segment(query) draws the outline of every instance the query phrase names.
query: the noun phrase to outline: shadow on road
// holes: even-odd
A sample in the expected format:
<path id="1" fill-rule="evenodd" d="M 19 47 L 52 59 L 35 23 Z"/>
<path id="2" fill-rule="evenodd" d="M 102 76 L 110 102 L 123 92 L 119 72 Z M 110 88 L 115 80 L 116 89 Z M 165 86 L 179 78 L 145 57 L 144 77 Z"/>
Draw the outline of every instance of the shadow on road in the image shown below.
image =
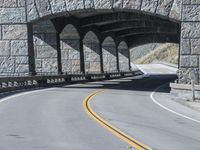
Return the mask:
<path id="1" fill-rule="evenodd" d="M 171 75 L 165 74 L 167 75 L 150 75 L 146 77 L 143 78 L 131 77 L 120 79 L 110 80 L 95 82 L 89 82 L 81 84 L 77 84 L 59 87 L 60 88 L 81 88 L 106 89 L 126 90 L 143 91 L 151 91 L 155 90 L 155 88 L 166 83 L 172 82 L 177 79 L 177 75 Z M 162 92 L 169 93 L 170 89 L 169 86 L 166 86 L 166 87 L 159 91 L 160 92 Z"/>

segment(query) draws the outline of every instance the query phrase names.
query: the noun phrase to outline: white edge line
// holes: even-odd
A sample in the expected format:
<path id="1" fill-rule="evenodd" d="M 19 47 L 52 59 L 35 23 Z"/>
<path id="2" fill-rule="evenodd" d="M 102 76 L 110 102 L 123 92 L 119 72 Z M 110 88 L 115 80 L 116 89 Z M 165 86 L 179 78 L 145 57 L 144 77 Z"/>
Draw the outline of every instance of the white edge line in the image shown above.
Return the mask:
<path id="1" fill-rule="evenodd" d="M 51 89 L 55 89 L 53 88 L 49 88 L 45 89 L 41 89 L 39 90 L 37 89 L 33 91 L 27 91 L 27 92 L 23 90 L 20 90 L 24 93 L 20 93 L 5 97 L 1 99 L 0 98 L 0 103 L 5 101 L 8 100 L 21 96 L 26 95 L 33 93 L 42 92 L 43 91 L 47 91 Z M 18 91 L 20 91 L 19 89 Z"/>
<path id="2" fill-rule="evenodd" d="M 165 85 L 167 85 L 165 84 L 163 85 L 162 85 L 156 88 L 150 95 L 151 100 L 156 104 L 166 110 L 172 113 L 187 119 L 195 122 L 200 124 L 200 120 L 197 120 L 182 114 L 170 109 L 165 106 L 161 104 L 157 101 L 156 100 L 153 96 L 159 88 L 160 88 Z"/>

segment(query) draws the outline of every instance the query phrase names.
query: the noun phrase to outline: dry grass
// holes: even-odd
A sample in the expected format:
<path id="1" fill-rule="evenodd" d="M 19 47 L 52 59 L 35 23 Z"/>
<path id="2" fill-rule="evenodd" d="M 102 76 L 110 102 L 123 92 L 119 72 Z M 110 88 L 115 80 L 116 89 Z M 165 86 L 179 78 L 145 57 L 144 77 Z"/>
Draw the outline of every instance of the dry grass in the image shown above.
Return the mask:
<path id="1" fill-rule="evenodd" d="M 167 44 L 163 44 L 157 48 L 146 55 L 140 58 L 133 63 L 140 64 L 148 64 L 153 62 L 154 61 L 162 61 L 174 64 L 178 64 L 178 56 L 179 46 L 178 44 L 166 43 Z"/>

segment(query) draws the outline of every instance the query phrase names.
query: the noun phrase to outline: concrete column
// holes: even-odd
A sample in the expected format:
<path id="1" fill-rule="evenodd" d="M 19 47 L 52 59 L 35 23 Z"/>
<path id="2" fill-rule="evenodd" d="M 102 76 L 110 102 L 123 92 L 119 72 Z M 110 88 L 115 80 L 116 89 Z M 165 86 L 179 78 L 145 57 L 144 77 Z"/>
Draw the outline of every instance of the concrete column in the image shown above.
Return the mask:
<path id="1" fill-rule="evenodd" d="M 128 59 L 129 71 L 131 71 L 131 62 L 130 49 L 128 47 Z"/>
<path id="2" fill-rule="evenodd" d="M 33 36 L 33 28 L 32 24 L 28 24 L 27 26 L 28 34 L 28 50 L 29 64 L 29 75 L 36 75 L 35 66 L 35 56 L 34 51 Z"/>
<path id="3" fill-rule="evenodd" d="M 83 41 L 83 39 L 81 39 L 79 40 L 80 52 L 80 68 L 81 72 L 85 74 L 85 67 L 84 54 Z"/>
<path id="4" fill-rule="evenodd" d="M 60 40 L 60 33 L 57 32 L 56 34 L 57 46 L 57 58 L 58 70 L 58 74 L 63 74 L 62 69 L 62 64 L 61 60 L 62 62 L 61 57 L 61 53 Z"/>
<path id="5" fill-rule="evenodd" d="M 104 73 L 103 60 L 103 54 L 102 50 L 103 52 L 102 47 L 102 43 L 99 43 L 100 53 L 100 63 L 101 73 Z"/>
<path id="6" fill-rule="evenodd" d="M 117 71 L 120 72 L 119 61 L 119 50 L 117 46 L 116 47 L 116 61 Z"/>

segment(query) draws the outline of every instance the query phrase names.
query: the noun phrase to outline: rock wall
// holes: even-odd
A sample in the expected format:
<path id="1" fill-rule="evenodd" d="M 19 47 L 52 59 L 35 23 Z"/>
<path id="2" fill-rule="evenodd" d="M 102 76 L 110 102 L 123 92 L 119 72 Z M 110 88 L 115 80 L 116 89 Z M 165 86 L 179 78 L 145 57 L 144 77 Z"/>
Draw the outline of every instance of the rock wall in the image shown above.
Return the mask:
<path id="1" fill-rule="evenodd" d="M 12 76 L 15 75 L 27 75 L 29 71 L 28 62 L 28 51 L 27 32 L 26 17 L 25 4 L 25 0 L 17 0 L 19 1 L 13 0 L 1 0 L 0 3 L 0 75 Z"/>

